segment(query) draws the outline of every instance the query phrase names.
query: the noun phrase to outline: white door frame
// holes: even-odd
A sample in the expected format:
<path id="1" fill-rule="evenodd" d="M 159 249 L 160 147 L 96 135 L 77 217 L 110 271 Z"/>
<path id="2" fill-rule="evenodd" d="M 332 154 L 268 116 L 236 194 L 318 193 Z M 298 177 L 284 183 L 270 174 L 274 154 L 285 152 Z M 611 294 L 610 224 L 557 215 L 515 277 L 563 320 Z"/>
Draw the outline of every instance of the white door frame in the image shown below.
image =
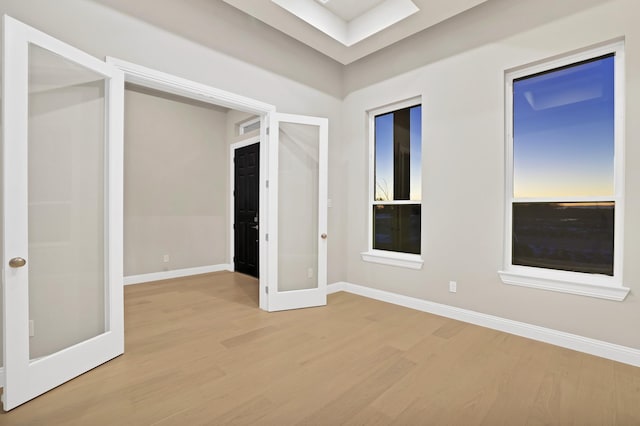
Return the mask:
<path id="1" fill-rule="evenodd" d="M 260 143 L 260 136 L 254 136 L 241 141 L 230 144 L 229 153 L 229 183 L 230 189 L 229 194 L 229 230 L 230 234 L 229 245 L 230 250 L 229 252 L 231 269 L 235 271 L 235 263 L 234 259 L 235 251 L 235 231 L 234 227 L 235 211 L 235 198 L 234 194 L 235 184 L 235 166 L 234 159 L 236 150 L 245 147 L 258 143 Z M 261 215 L 259 210 L 258 219 Z M 261 194 L 263 191 L 259 191 Z"/>
<path id="2" fill-rule="evenodd" d="M 106 57 L 106 62 L 123 71 L 125 81 L 134 84 L 211 104 L 217 105 L 258 115 L 261 121 L 260 134 L 260 201 L 259 234 L 260 238 L 259 253 L 259 305 L 261 310 L 268 310 L 267 290 L 268 264 L 268 245 L 267 238 L 268 216 L 268 194 L 264 189 L 268 187 L 268 147 L 267 128 L 271 114 L 275 113 L 275 106 L 250 98 L 232 93 L 166 73 L 148 68 L 112 57 Z M 229 243 L 232 247 L 233 234 L 229 234 Z M 233 262 L 231 257 L 229 263 Z"/>

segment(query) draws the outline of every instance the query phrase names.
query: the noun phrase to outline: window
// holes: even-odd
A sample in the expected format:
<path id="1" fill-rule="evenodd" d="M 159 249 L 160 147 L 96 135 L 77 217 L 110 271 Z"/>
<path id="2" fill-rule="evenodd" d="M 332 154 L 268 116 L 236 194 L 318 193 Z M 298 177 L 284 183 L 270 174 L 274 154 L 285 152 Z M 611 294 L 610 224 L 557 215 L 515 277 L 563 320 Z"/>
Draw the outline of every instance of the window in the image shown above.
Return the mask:
<path id="1" fill-rule="evenodd" d="M 256 117 L 241 123 L 238 126 L 238 134 L 241 136 L 256 130 L 260 129 L 260 117 Z"/>
<path id="2" fill-rule="evenodd" d="M 505 270 L 500 272 L 503 282 L 618 300 L 623 300 L 629 290 L 622 286 L 623 177 L 622 172 L 623 139 L 622 130 L 623 86 L 622 42 L 553 62 L 507 73 L 507 189 Z"/>
<path id="3" fill-rule="evenodd" d="M 364 260 L 419 269 L 422 265 L 421 253 L 421 190 L 422 178 L 421 173 L 422 139 L 420 98 L 415 98 L 407 101 L 369 112 L 370 146 L 370 232 L 369 251 L 362 254 Z"/>

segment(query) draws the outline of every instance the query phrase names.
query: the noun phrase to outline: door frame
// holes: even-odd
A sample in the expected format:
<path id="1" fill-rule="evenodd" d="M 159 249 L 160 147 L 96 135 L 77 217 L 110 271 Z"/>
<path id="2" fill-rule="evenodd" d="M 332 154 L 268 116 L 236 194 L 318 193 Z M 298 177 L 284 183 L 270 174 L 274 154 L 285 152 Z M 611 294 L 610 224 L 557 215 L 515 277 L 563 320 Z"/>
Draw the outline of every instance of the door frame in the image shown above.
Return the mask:
<path id="1" fill-rule="evenodd" d="M 234 164 L 235 153 L 237 149 L 243 148 L 257 143 L 260 144 L 260 136 L 254 136 L 238 142 L 233 143 L 229 145 L 229 197 L 229 250 L 230 248 L 229 255 L 231 269 L 235 271 L 235 263 L 234 259 L 235 253 L 235 231 L 234 227 L 235 217 L 235 198 L 234 194 L 235 184 L 235 162 Z M 259 205 L 259 210 L 258 219 L 262 216 L 261 206 Z M 262 159 L 261 157 L 259 166 L 262 170 Z M 263 191 L 259 191 L 260 197 Z M 261 276 L 259 271 L 259 276 Z"/>
<path id="2" fill-rule="evenodd" d="M 260 131 L 260 192 L 260 198 L 259 207 L 261 214 L 259 218 L 259 235 L 260 239 L 259 250 L 259 288 L 259 307 L 263 310 L 268 310 L 267 278 L 268 274 L 268 243 L 267 239 L 268 217 L 268 194 L 264 189 L 268 188 L 268 145 L 267 128 L 269 124 L 270 117 L 276 110 L 275 106 L 250 98 L 229 92 L 166 73 L 145 67 L 113 57 L 107 56 L 104 61 L 123 71 L 125 82 L 207 103 L 254 114 L 260 117 L 261 122 Z M 228 245 L 232 246 L 233 234 L 229 232 L 228 239 Z M 229 264 L 234 260 L 231 256 Z"/>

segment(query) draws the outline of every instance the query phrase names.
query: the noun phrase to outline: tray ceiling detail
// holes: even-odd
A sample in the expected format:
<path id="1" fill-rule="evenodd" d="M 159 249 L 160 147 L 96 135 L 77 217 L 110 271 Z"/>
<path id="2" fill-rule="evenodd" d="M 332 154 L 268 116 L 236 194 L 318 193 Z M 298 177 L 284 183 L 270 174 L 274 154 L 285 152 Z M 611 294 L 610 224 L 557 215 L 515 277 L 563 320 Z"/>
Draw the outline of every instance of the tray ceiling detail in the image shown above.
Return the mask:
<path id="1" fill-rule="evenodd" d="M 485 2 L 486 0 L 222 0 L 232 6 L 254 17 L 345 65 L 350 63 Z"/>

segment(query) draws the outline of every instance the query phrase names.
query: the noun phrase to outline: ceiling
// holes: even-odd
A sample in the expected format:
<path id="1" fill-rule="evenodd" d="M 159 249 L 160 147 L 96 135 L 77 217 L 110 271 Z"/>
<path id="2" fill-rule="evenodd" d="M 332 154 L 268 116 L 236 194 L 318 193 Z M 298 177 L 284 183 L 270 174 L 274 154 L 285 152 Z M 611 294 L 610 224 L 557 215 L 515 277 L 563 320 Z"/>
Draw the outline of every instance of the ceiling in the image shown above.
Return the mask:
<path id="1" fill-rule="evenodd" d="M 223 1 L 343 64 L 348 64 L 487 1 L 488 0 L 223 0 Z"/>

